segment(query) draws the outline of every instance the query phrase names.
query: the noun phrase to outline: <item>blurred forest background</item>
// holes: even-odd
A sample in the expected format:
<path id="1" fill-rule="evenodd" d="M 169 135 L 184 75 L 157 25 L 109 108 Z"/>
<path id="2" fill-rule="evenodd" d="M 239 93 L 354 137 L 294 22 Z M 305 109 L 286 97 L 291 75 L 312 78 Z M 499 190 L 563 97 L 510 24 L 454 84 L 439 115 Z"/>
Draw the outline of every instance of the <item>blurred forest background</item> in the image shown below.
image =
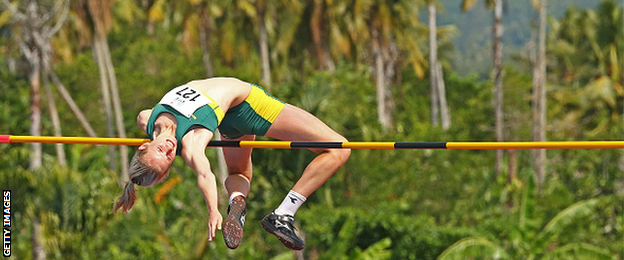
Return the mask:
<path id="1" fill-rule="evenodd" d="M 624 33 L 622 3 L 614 0 L 587 1 L 505 0 L 172 0 L 0 0 L 0 134 L 118 137 L 145 138 L 134 122 L 139 110 L 152 107 L 167 90 L 191 80 L 214 76 L 231 76 L 262 85 L 276 97 L 310 111 L 352 141 L 568 141 L 623 140 Z M 260 219 L 278 205 L 314 154 L 308 150 L 256 149 L 253 155 L 255 166 L 243 242 L 237 250 L 227 250 L 219 233 L 215 242 L 207 242 L 207 211 L 192 170 L 177 158 L 167 180 L 150 188 L 139 188 L 138 201 L 130 213 L 112 215 L 113 203 L 121 193 L 133 147 L 113 146 L 35 144 L 0 144 L 0 188 L 12 190 L 12 258 L 17 259 L 622 259 L 624 255 L 624 149 L 499 150 L 354 150 L 348 163 L 310 198 L 295 218 L 308 247 L 301 252 L 292 252 L 261 228 Z M 218 148 L 206 149 L 216 175 L 225 180 Z M 227 198 L 220 197 L 222 214 L 226 214 Z"/>

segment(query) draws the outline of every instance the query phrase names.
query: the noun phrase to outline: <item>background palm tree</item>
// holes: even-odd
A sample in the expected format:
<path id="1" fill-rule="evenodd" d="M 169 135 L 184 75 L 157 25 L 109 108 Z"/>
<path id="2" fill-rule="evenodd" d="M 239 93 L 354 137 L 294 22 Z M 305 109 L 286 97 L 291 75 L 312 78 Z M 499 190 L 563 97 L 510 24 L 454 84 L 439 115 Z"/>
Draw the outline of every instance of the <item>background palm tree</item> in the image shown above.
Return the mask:
<path id="1" fill-rule="evenodd" d="M 546 70 L 546 28 L 547 0 L 542 0 L 536 3 L 536 9 L 539 14 L 539 19 L 538 36 L 536 52 L 533 68 L 533 95 L 532 100 L 533 106 L 533 124 L 532 139 L 535 141 L 546 141 L 546 113 L 547 109 L 546 88 L 546 81 L 547 77 Z M 545 179 L 546 165 L 546 149 L 533 150 L 533 155 L 535 160 L 534 164 L 536 176 L 535 180 L 540 188 Z"/>
<path id="2" fill-rule="evenodd" d="M 108 43 L 107 38 L 107 33 L 111 28 L 113 21 L 112 11 L 114 5 L 114 1 L 109 1 L 82 0 L 74 2 L 74 10 L 80 23 L 88 26 L 79 27 L 84 31 L 79 32 L 81 35 L 91 40 L 94 59 L 98 68 L 100 79 L 100 87 L 107 127 L 106 136 L 113 137 L 117 135 L 121 138 L 125 138 L 126 134 L 117 81 Z M 127 146 L 119 146 L 120 158 L 121 163 L 120 168 L 122 173 L 118 182 L 123 183 L 128 177 L 128 153 Z M 116 151 L 117 147 L 109 147 L 109 169 L 117 169 L 117 160 Z"/>
<path id="3" fill-rule="evenodd" d="M 438 47 L 437 38 L 437 16 L 436 18 L 437 9 L 436 5 L 438 1 L 429 1 L 428 5 L 429 17 L 429 47 L 430 51 L 429 58 L 430 73 L 431 109 L 431 119 L 432 125 L 438 125 L 438 117 L 440 117 L 442 128 L 448 130 L 451 123 L 449 110 L 446 99 L 446 90 L 443 76 L 442 67 L 438 60 L 437 45 Z"/>
<path id="4" fill-rule="evenodd" d="M 41 99 L 40 95 L 41 81 L 41 74 L 47 72 L 51 66 L 51 57 L 52 53 L 51 40 L 53 36 L 62 26 L 67 16 L 67 12 L 69 5 L 68 1 L 58 1 L 52 6 L 41 6 L 37 1 L 31 0 L 23 2 L 23 6 L 15 6 L 7 0 L 2 0 L 3 5 L 9 10 L 9 14 L 14 18 L 14 38 L 17 42 L 23 55 L 29 63 L 29 76 L 31 97 L 30 102 L 31 123 L 29 134 L 33 136 L 37 136 L 41 135 Z M 30 169 L 37 169 L 41 167 L 42 161 L 42 149 L 41 144 L 32 144 L 32 151 L 33 155 L 30 161 Z M 55 128 L 60 129 L 59 124 Z"/>
<path id="5" fill-rule="evenodd" d="M 329 35 L 327 25 L 328 22 L 327 9 L 331 9 L 331 5 L 335 2 L 331 1 L 319 0 L 313 0 L 313 10 L 310 19 L 310 30 L 318 63 L 319 69 L 326 69 L 330 71 L 335 71 L 335 64 L 327 49 L 327 44 L 324 40 L 329 38 Z"/>
<path id="6" fill-rule="evenodd" d="M 492 34 L 493 38 L 492 45 L 493 67 L 492 71 L 494 84 L 493 92 L 494 94 L 495 130 L 495 135 L 496 141 L 500 142 L 504 141 L 503 100 L 503 86 L 502 88 L 503 72 L 502 62 L 503 57 L 502 44 L 501 40 L 503 35 L 503 26 L 502 22 L 503 12 L 503 0 L 486 0 L 486 6 L 493 9 L 493 21 Z M 501 172 L 503 157 L 503 150 L 496 150 L 495 175 L 497 175 Z M 465 12 L 471 9 L 478 0 L 462 0 L 462 10 Z"/>
<path id="7" fill-rule="evenodd" d="M 593 136 L 599 132 L 610 131 L 607 126 L 618 120 L 611 116 L 611 120 L 597 122 L 588 119 L 599 113 L 611 114 L 615 111 L 621 110 L 623 90 L 618 72 L 622 62 L 617 60 L 624 44 L 622 33 L 618 30 L 609 33 L 599 30 L 622 24 L 622 8 L 616 8 L 613 1 L 603 1 L 597 10 L 591 10 L 579 11 L 573 8 L 567 11 L 561 21 L 551 20 L 550 27 L 553 29 L 549 32 L 548 49 L 552 51 L 553 71 L 566 87 L 556 89 L 557 94 L 553 95 L 555 102 L 564 101 L 571 105 L 570 111 L 575 111 L 563 118 L 555 118 L 555 124 L 559 125 L 569 133 L 576 135 Z M 590 131 L 580 131 L 579 125 L 590 127 Z M 571 64 L 581 64 L 578 66 L 571 66 Z M 587 55 L 579 55 L 583 52 Z"/>
<path id="8" fill-rule="evenodd" d="M 392 79 L 397 76 L 397 71 L 401 69 L 398 62 L 400 54 L 397 46 L 416 45 L 413 37 L 417 37 L 418 34 L 403 38 L 405 32 L 413 32 L 422 26 L 419 21 L 413 18 L 418 12 L 417 3 L 410 1 L 381 1 L 362 7 L 362 13 L 353 13 L 356 26 L 361 15 L 365 19 L 367 26 L 365 30 L 369 32 L 370 52 L 373 75 L 375 80 L 377 101 L 377 108 L 378 120 L 382 126 L 387 128 L 393 125 L 392 115 L 394 108 L 394 100 L 392 87 Z M 404 48 L 411 51 L 406 54 L 409 61 L 416 69 L 421 62 L 424 63 L 425 58 L 418 53 L 418 48 L 411 49 Z"/>

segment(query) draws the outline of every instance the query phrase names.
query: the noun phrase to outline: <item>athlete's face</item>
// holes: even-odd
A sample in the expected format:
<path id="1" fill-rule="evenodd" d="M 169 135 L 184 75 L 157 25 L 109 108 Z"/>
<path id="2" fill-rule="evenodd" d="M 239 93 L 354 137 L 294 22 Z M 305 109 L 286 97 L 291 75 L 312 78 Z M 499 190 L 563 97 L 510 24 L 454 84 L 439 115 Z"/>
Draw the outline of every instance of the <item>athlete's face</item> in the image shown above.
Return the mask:
<path id="1" fill-rule="evenodd" d="M 176 155 L 176 140 L 171 137 L 159 136 L 150 143 L 146 143 L 140 146 L 138 150 L 145 150 L 145 154 L 144 156 L 145 162 L 157 168 L 162 170 L 163 173 L 167 172 L 174 159 Z"/>

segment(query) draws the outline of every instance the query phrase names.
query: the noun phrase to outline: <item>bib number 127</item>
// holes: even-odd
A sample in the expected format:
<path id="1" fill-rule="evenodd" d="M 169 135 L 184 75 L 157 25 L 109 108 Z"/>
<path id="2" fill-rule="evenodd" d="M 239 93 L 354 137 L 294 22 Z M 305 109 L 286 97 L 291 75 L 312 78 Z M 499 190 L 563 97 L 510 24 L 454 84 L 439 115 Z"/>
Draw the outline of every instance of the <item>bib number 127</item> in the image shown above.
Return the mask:
<path id="1" fill-rule="evenodd" d="M 195 101 L 196 99 L 197 98 L 201 96 L 201 93 L 197 93 L 197 91 L 193 89 L 188 87 L 184 87 L 184 88 L 176 92 L 177 95 L 181 97 L 190 101 Z"/>

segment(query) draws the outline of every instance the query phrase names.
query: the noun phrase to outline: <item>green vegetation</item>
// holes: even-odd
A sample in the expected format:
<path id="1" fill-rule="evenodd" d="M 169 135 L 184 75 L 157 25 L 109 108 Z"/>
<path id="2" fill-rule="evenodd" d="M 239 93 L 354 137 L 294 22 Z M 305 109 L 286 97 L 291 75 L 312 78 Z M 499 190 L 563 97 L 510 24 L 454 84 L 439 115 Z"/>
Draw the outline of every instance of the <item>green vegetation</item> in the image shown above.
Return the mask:
<path id="1" fill-rule="evenodd" d="M 347 164 L 309 198 L 295 218 L 307 243 L 304 259 L 621 259 L 624 255 L 624 149 L 603 150 L 549 150 L 545 183 L 536 188 L 531 151 L 520 150 L 506 156 L 502 174 L 494 175 L 495 151 L 405 150 L 354 150 Z M 243 242 L 237 250 L 228 250 L 219 234 L 214 242 L 207 242 L 207 212 L 193 172 L 177 157 L 168 180 L 150 188 L 138 188 L 137 203 L 129 214 L 111 214 L 113 203 L 121 193 L 120 170 L 109 170 L 106 146 L 64 145 L 68 163 L 62 167 L 56 160 L 54 145 L 44 144 L 43 167 L 29 171 L 30 144 L 0 144 L 0 187 L 12 191 L 12 253 L 20 259 L 33 259 L 33 240 L 41 241 L 48 259 L 295 259 L 296 255 L 261 228 L 260 219 L 278 205 L 314 154 L 306 150 L 256 149 L 253 155 L 255 165 Z M 269 43 L 275 50 L 272 95 L 312 112 L 351 141 L 490 141 L 495 138 L 491 83 L 474 76 L 462 76 L 446 66 L 444 79 L 453 123 L 448 131 L 430 124 L 428 75 L 421 79 L 406 60 L 393 81 L 394 126 L 384 129 L 377 121 L 375 86 L 370 66 L 360 55 L 362 46 L 350 45 L 351 56 L 335 49 L 335 70 L 320 70 L 310 46 L 309 24 L 272 24 Z M 623 140 L 622 51 L 624 47 L 622 7 L 608 0 L 593 9 L 572 9 L 549 23 L 548 54 L 548 139 L 553 141 L 582 140 Z M 198 36 L 183 27 L 190 22 L 181 9 L 198 1 L 172 1 L 179 4 L 163 14 L 162 20 L 150 20 L 137 14 L 131 21 L 121 7 L 112 11 L 117 19 L 108 38 L 119 86 L 124 121 L 128 137 L 141 138 L 145 135 L 134 125 L 137 112 L 153 105 L 171 87 L 206 76 L 200 48 L 183 46 L 185 38 Z M 211 42 L 215 76 L 234 76 L 254 83 L 261 80 L 259 52 L 253 31 L 255 18 L 241 1 L 219 1 L 210 9 L 217 27 Z M 90 49 L 73 42 L 74 53 L 55 62 L 54 70 L 100 136 L 106 133 L 97 68 Z M 27 69 L 8 70 L 9 64 L 20 54 L 7 35 L 1 35 L 0 45 L 0 134 L 29 135 L 29 85 Z M 506 63 L 504 81 L 505 138 L 511 141 L 531 140 L 531 69 L 526 57 L 519 56 Z M 55 90 L 63 136 L 86 136 L 86 132 Z M 50 117 L 43 98 L 43 135 L 53 135 Z M 216 149 L 206 150 L 216 173 L 218 167 Z M 308 20 L 311 11 L 302 7 L 301 15 Z M 285 6 L 306 1 L 276 1 Z M 221 213 L 226 213 L 226 198 L 221 198 Z M 349 1 L 336 1 L 336 12 Z M 289 30 L 297 31 L 285 39 L 275 35 L 287 35 Z M 511 170 L 517 171 L 517 178 L 507 178 Z M 234 53 L 231 60 L 221 56 L 228 52 Z M 10 32 L 9 25 L 2 25 L 2 32 Z M 224 34 L 225 25 L 236 29 Z M 128 4 L 133 1 L 116 1 L 116 5 Z"/>

